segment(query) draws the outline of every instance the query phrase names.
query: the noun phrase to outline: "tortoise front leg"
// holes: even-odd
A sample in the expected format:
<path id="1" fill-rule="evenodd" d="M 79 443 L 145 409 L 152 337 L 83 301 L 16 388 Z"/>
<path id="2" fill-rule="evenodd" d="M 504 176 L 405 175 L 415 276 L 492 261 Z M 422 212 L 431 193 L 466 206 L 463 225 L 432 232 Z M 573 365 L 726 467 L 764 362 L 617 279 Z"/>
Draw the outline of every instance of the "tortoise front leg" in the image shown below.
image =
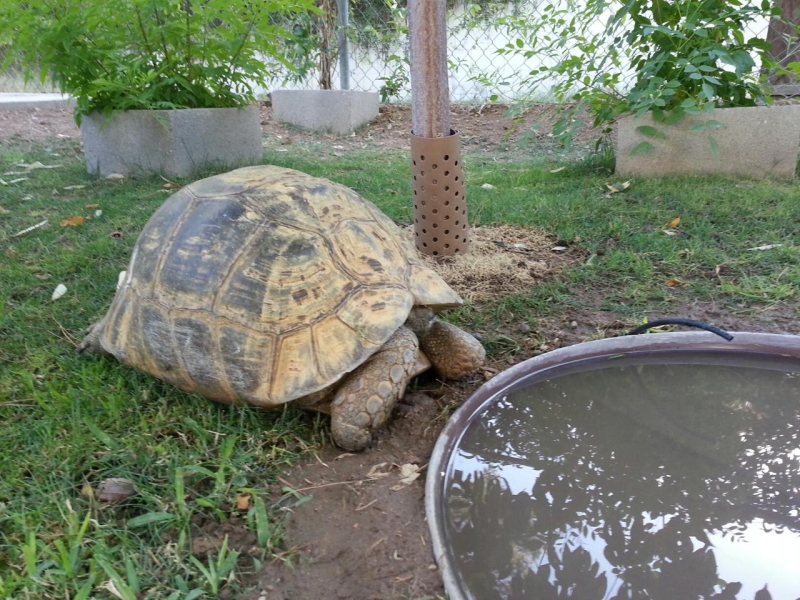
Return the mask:
<path id="1" fill-rule="evenodd" d="M 355 451 L 364 449 L 371 441 L 373 433 L 386 424 L 397 401 L 403 396 L 408 382 L 416 373 L 417 359 L 419 345 L 415 333 L 402 326 L 367 362 L 345 377 L 331 404 L 332 434 L 336 444 L 347 450 Z"/>
<path id="2" fill-rule="evenodd" d="M 456 380 L 461 378 L 481 367 L 485 362 L 486 352 L 480 342 L 469 333 L 450 323 L 434 317 L 429 327 L 423 334 L 418 334 L 420 347 L 422 351 L 442 378 Z"/>

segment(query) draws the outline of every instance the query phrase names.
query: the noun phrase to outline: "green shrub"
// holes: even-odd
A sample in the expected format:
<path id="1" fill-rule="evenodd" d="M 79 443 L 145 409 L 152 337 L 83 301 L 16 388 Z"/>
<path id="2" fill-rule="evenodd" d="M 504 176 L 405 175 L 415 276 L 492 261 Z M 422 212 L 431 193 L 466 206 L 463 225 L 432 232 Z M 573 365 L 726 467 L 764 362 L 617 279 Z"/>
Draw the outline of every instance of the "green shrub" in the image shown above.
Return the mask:
<path id="1" fill-rule="evenodd" d="M 500 20 L 514 42 L 499 50 L 499 54 L 546 57 L 550 65 L 530 71 L 521 86 L 533 89 L 547 82 L 555 83 L 552 92 L 558 101 L 580 101 L 570 105 L 555 128 L 567 142 L 579 123 L 577 115 L 587 105 L 595 117 L 595 126 L 611 123 L 622 114 L 652 112 L 656 121 L 669 123 L 679 121 L 685 114 L 699 114 L 715 107 L 748 106 L 771 101 L 765 79 L 759 69 L 774 69 L 778 66 L 769 54 L 770 46 L 765 40 L 748 34 L 748 29 L 760 20 L 780 17 L 780 11 L 768 0 L 567 0 L 541 6 L 541 16 L 535 20 L 514 16 Z"/>
<path id="2" fill-rule="evenodd" d="M 242 106 L 255 101 L 254 86 L 267 86 L 278 65 L 291 68 L 279 49 L 282 40 L 292 35 L 275 24 L 277 18 L 317 10 L 310 0 L 66 0 L 3 0 L 0 4 L 0 39 L 11 39 L 0 72 L 14 64 L 29 78 L 47 79 L 77 99 L 76 120 L 92 111 L 226 107 Z"/>

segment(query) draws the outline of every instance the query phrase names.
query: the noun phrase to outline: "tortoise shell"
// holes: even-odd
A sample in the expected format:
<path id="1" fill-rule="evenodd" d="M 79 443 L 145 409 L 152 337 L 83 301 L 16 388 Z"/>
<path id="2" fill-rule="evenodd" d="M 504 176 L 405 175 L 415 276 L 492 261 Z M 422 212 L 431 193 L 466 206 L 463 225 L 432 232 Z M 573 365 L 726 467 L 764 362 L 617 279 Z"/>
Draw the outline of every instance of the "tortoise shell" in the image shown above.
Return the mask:
<path id="1" fill-rule="evenodd" d="M 274 406 L 323 390 L 363 363 L 404 323 L 413 305 L 429 306 L 435 310 L 458 305 L 462 300 L 437 274 L 420 262 L 411 243 L 403 238 L 398 227 L 373 204 L 346 187 L 293 170 L 257 165 L 194 182 L 173 195 L 151 216 L 135 245 L 128 270 L 97 335 L 100 347 L 128 365 L 141 369 L 182 389 L 226 403 L 245 401 L 261 406 Z"/>

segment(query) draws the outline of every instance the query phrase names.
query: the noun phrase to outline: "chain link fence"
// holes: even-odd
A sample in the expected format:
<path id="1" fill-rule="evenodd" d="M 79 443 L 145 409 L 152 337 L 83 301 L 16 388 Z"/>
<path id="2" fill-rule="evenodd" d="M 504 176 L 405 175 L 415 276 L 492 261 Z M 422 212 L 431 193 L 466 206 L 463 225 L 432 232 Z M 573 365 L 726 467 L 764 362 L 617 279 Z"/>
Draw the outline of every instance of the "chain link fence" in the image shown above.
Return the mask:
<path id="1" fill-rule="evenodd" d="M 449 0 L 448 27 L 449 87 L 452 102 L 487 102 L 494 95 L 505 101 L 516 100 L 523 96 L 540 100 L 550 100 L 553 82 L 542 81 L 535 89 L 526 88 L 526 81 L 532 71 L 555 64 L 557 57 L 543 53 L 501 52 L 516 45 L 521 22 L 530 24 L 542 19 L 555 3 L 538 0 L 514 0 L 499 4 L 483 0 L 454 4 Z M 378 92 L 384 102 L 402 102 L 410 99 L 407 17 L 406 5 L 395 0 L 349 0 L 349 22 L 347 26 L 349 69 L 349 89 Z M 337 37 L 329 33 L 316 39 L 317 58 L 313 62 L 329 69 L 306 69 L 286 80 L 276 75 L 276 87 L 303 89 L 319 88 L 322 81 L 330 82 L 332 89 L 341 89 L 336 58 L 339 49 Z M 770 26 L 768 19 L 751 22 L 746 35 L 770 41 L 775 59 L 782 62 L 789 57 L 800 61 L 800 44 L 791 31 Z M 800 95 L 800 85 L 784 78 L 773 80 L 775 95 Z M 337 31 L 341 29 L 334 0 L 323 0 L 331 11 L 322 30 Z M 599 16 L 590 28 L 597 33 L 605 26 L 604 16 Z M 622 76 L 622 87 L 634 77 L 630 70 Z M 798 0 L 778 0 L 780 4 L 796 7 Z M 580 49 L 565 47 L 565 53 L 579 54 Z"/>

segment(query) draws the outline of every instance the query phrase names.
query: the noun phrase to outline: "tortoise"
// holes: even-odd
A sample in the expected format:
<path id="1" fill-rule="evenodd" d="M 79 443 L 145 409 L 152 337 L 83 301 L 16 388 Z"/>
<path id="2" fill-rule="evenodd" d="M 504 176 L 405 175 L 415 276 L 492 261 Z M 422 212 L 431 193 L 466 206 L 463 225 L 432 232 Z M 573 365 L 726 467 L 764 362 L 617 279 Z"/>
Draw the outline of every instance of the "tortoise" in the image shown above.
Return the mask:
<path id="1" fill-rule="evenodd" d="M 293 170 L 271 166 L 253 166 L 196 181 L 169 197 L 147 222 L 134 247 L 128 269 L 120 275 L 117 292 L 106 315 L 90 328 L 79 350 L 106 354 L 180 388 L 218 402 L 273 407 L 289 402 L 331 414 L 333 441 L 347 450 L 361 450 L 369 444 L 374 432 L 384 426 L 410 379 L 431 366 L 445 379 L 461 378 L 483 364 L 486 352 L 474 336 L 434 316 L 440 311 L 462 304 L 460 296 L 420 260 L 411 241 L 404 238 L 398 226 L 373 204 L 345 186 Z"/>

